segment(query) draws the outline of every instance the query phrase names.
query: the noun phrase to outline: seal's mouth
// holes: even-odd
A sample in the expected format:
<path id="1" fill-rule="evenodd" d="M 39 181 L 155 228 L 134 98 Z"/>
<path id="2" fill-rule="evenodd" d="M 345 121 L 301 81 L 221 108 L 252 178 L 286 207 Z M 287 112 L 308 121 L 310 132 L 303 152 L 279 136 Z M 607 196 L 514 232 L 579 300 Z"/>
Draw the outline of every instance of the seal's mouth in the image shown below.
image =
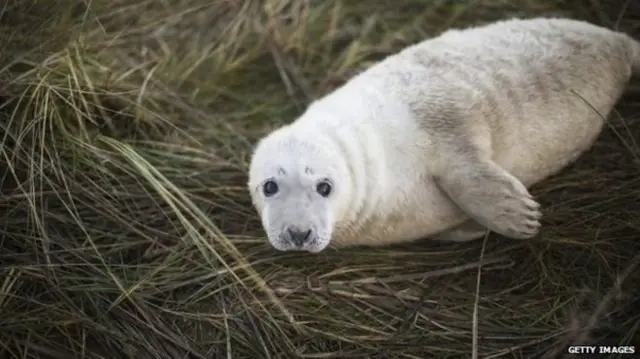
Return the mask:
<path id="1" fill-rule="evenodd" d="M 310 253 L 318 253 L 324 250 L 327 246 L 327 245 L 322 245 L 317 239 L 313 239 L 306 248 L 302 249 Z M 328 244 L 328 241 L 326 241 L 327 243 Z"/>
<path id="2" fill-rule="evenodd" d="M 293 241 L 286 235 L 279 235 L 276 240 L 270 239 L 271 244 L 276 250 L 286 252 L 292 252 L 294 251 L 301 252 L 318 253 L 322 251 L 327 247 L 328 247 L 329 241 L 328 239 L 320 238 L 319 236 L 315 235 L 310 236 L 304 243 Z"/>

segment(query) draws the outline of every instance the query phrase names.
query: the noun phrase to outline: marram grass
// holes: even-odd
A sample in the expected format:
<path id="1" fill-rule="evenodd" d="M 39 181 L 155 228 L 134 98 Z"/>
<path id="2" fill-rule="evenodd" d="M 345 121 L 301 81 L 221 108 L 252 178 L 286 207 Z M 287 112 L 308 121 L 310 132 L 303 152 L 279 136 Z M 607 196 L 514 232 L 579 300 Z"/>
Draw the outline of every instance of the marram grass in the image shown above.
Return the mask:
<path id="1" fill-rule="evenodd" d="M 592 343 L 603 337 L 620 344 L 639 344 L 640 224 L 640 123 L 637 85 L 632 85 L 596 146 L 575 165 L 533 189 L 544 205 L 544 227 L 540 238 L 519 242 L 494 235 L 476 243 L 438 244 L 426 241 L 383 249 L 356 248 L 313 255 L 275 252 L 267 243 L 244 187 L 252 143 L 278 124 L 290 121 L 310 102 L 391 52 L 448 28 L 518 16 L 564 14 L 637 32 L 639 8 L 633 2 L 583 3 L 556 1 L 476 1 L 378 0 L 152 1 L 110 0 L 76 1 L 12 0 L 0 9 L 0 171 L 0 357 L 5 358 L 470 358 L 560 358 L 567 344 Z"/>

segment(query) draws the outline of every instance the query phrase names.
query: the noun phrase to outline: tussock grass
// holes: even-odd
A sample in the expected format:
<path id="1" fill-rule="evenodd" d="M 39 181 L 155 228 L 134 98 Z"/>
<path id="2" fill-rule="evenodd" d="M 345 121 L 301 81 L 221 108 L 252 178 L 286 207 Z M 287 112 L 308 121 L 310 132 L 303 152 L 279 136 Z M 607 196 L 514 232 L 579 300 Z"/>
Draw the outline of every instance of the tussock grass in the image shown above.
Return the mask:
<path id="1" fill-rule="evenodd" d="M 462 244 L 437 244 L 425 241 L 392 248 L 328 251 L 318 255 L 278 253 L 269 247 L 244 189 L 251 143 L 277 125 L 292 120 L 309 101 L 329 91 L 385 55 L 452 26 L 480 23 L 515 15 L 564 14 L 637 32 L 640 12 L 633 2 L 587 3 L 556 1 L 466 1 L 374 0 L 365 2 L 329 0 L 204 1 L 96 0 L 83 2 L 10 0 L 0 11 L 0 135 L 2 139 L 0 170 L 0 358 L 464 358 L 557 358 L 567 343 L 592 343 L 605 337 L 612 343 L 640 343 L 638 302 L 640 235 L 639 93 L 633 85 L 596 147 L 575 165 L 534 189 L 544 205 L 544 231 L 536 240 L 515 241 L 492 235 L 485 241 Z"/>

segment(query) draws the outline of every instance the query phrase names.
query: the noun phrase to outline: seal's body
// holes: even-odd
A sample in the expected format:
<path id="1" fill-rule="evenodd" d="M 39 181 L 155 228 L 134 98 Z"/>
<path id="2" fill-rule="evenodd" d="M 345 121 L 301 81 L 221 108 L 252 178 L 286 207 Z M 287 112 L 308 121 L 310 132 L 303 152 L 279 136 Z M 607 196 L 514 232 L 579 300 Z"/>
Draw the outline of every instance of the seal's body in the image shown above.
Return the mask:
<path id="1" fill-rule="evenodd" d="M 538 233 L 540 212 L 526 188 L 564 168 L 591 147 L 603 127 L 604 121 L 621 95 L 633 72 L 640 72 L 640 44 L 627 35 L 576 20 L 538 18 L 526 20 L 507 20 L 480 27 L 448 31 L 434 38 L 409 47 L 369 68 L 333 92 L 311 104 L 303 115 L 293 123 L 276 130 L 261 140 L 254 152 L 249 175 L 249 187 L 253 201 L 272 245 L 279 250 L 321 251 L 330 243 L 335 246 L 392 244 L 427 237 L 457 241 L 470 240 L 483 236 L 488 229 L 511 238 L 530 238 Z"/>

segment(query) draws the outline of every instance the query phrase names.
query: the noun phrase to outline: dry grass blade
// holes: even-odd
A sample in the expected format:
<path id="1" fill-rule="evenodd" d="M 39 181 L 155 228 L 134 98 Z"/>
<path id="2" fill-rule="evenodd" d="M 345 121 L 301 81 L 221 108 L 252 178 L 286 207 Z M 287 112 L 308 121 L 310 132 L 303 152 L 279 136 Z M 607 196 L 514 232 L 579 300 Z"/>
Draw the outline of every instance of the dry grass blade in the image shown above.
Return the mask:
<path id="1" fill-rule="evenodd" d="M 246 192 L 246 169 L 252 143 L 276 125 L 292 120 L 310 100 L 331 90 L 375 61 L 411 43 L 450 27 L 485 22 L 516 15 L 567 14 L 636 33 L 640 27 L 640 9 L 635 2 L 503 1 L 372 0 L 365 2 L 330 0 L 277 0 L 255 1 L 8 0 L 0 9 L 0 161 L 0 358 L 416 358 L 561 358 L 568 343 L 640 343 L 638 302 L 640 235 L 639 88 L 634 82 L 597 146 L 577 164 L 535 188 L 545 207 L 544 234 L 534 241 L 508 241 L 492 235 L 483 242 L 445 245 L 424 241 L 401 247 L 328 251 L 318 255 L 277 253 L 267 244 Z"/>

